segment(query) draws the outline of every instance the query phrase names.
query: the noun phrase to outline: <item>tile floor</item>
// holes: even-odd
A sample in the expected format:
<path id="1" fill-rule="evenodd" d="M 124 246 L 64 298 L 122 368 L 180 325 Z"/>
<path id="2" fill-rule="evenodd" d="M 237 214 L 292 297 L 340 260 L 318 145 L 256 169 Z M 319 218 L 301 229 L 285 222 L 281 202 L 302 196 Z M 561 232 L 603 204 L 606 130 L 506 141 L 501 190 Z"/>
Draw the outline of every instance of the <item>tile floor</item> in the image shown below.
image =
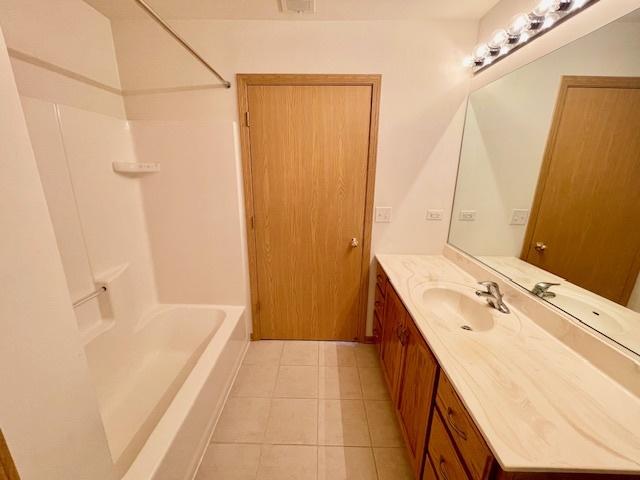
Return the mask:
<path id="1" fill-rule="evenodd" d="M 361 344 L 329 342 L 261 341 L 251 343 L 197 476 L 197 480 L 401 480 L 413 478 L 406 456 L 401 435 L 384 382 L 375 347 Z"/>

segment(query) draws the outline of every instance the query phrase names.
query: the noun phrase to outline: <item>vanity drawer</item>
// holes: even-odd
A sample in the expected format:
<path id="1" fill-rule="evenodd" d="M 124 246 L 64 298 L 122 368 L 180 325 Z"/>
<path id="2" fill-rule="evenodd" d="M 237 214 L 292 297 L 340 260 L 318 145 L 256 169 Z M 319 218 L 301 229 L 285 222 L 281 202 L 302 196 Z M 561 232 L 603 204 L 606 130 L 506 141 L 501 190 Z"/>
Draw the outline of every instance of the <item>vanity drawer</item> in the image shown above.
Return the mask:
<path id="1" fill-rule="evenodd" d="M 469 480 L 463 464 L 458 455 L 440 415 L 437 410 L 434 412 L 428 446 L 428 454 L 433 468 L 439 480 Z"/>
<path id="2" fill-rule="evenodd" d="M 458 397 L 446 375 L 440 374 L 436 400 L 437 405 L 441 412 L 442 418 L 462 456 L 468 469 L 474 480 L 483 480 L 489 473 L 493 458 L 489 449 L 470 416 Z"/>

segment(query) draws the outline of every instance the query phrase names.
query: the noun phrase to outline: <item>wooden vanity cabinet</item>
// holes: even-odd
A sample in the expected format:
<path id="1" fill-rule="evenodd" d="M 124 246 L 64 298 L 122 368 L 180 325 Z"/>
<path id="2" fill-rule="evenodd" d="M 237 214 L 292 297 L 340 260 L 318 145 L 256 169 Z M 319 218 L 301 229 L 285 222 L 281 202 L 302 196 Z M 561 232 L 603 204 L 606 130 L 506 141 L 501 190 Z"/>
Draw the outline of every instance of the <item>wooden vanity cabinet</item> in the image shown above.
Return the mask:
<path id="1" fill-rule="evenodd" d="M 504 472 L 494 458 L 488 446 L 450 381 L 440 367 L 410 315 L 382 269 L 378 265 L 374 322 L 379 322 L 380 334 L 379 352 L 382 368 L 394 405 L 416 479 L 427 480 L 635 480 L 640 476 L 551 472 Z"/>
<path id="2" fill-rule="evenodd" d="M 417 477 L 421 474 L 428 428 L 432 407 L 435 386 L 438 374 L 438 363 L 409 315 L 407 315 L 400 339 L 403 349 L 403 357 L 399 380 L 396 404 L 399 421 L 412 464 Z"/>
<path id="3" fill-rule="evenodd" d="M 393 288 L 389 285 L 388 291 L 385 300 L 384 317 L 382 323 L 382 332 L 380 352 L 380 357 L 384 376 L 393 400 L 397 399 L 397 393 L 403 357 L 402 330 L 407 321 L 408 314 L 400 299 Z"/>
<path id="4" fill-rule="evenodd" d="M 438 364 L 394 289 L 388 284 L 385 299 L 380 355 L 383 371 L 396 409 L 396 413 L 415 474 L 419 478 L 424 460 L 424 452 L 438 371 Z"/>
<path id="5" fill-rule="evenodd" d="M 376 286 L 374 296 L 373 337 L 373 343 L 377 346 L 379 354 L 381 351 L 382 327 L 384 314 L 386 290 L 387 290 L 387 276 L 378 264 L 376 275 Z"/>

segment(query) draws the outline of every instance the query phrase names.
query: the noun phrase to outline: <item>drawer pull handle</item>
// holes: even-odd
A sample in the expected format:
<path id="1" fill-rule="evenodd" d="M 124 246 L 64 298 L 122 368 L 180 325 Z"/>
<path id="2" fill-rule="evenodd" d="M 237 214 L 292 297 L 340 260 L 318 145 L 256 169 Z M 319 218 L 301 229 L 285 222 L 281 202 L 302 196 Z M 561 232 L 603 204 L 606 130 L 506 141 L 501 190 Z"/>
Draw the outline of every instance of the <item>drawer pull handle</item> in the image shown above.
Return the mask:
<path id="1" fill-rule="evenodd" d="M 467 436 L 466 432 L 455 424 L 454 417 L 454 412 L 449 406 L 447 409 L 447 416 L 448 422 L 451 427 L 463 440 L 467 440 Z"/>
<path id="2" fill-rule="evenodd" d="M 440 457 L 439 465 L 439 469 L 443 480 L 448 480 L 448 476 L 446 472 L 446 462 L 444 458 L 442 457 Z"/>

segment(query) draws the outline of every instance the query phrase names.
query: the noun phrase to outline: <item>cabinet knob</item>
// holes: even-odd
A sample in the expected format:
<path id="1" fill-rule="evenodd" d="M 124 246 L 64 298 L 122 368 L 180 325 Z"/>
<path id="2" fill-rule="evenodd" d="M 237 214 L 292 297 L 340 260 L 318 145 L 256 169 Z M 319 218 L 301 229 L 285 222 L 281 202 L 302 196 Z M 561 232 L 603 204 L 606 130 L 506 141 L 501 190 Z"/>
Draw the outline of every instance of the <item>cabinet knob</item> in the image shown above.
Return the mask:
<path id="1" fill-rule="evenodd" d="M 355 238 L 355 237 L 351 239 L 350 246 L 353 248 L 357 248 L 359 246 L 359 242 L 357 238 Z"/>

